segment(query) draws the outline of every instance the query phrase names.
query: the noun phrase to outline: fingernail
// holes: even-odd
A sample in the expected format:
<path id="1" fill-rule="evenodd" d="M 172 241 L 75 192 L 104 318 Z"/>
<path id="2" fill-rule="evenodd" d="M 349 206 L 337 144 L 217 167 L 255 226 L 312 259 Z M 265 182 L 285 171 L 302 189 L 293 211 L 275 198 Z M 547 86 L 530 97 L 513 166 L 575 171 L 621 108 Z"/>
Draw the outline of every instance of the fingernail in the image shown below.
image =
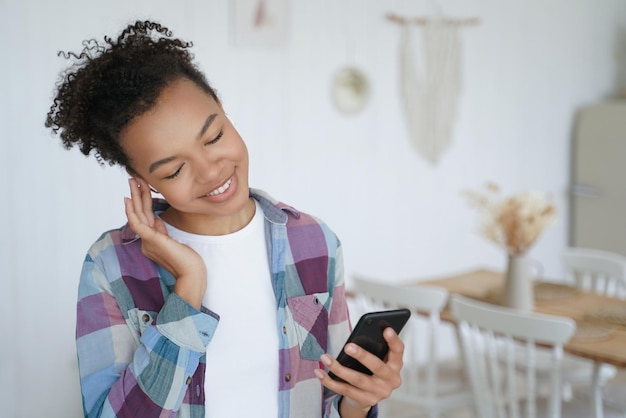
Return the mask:
<path id="1" fill-rule="evenodd" d="M 324 378 L 324 375 L 322 371 L 318 369 L 315 369 L 314 372 L 315 376 L 320 380 Z"/>
<path id="2" fill-rule="evenodd" d="M 351 355 L 356 354 L 358 350 L 357 349 L 354 345 L 350 344 L 348 344 L 345 348 L 346 353 L 351 354 Z"/>
<path id="3" fill-rule="evenodd" d="M 323 364 L 327 366 L 330 366 L 332 362 L 332 361 L 328 355 L 325 354 L 320 357 L 320 358 Z"/>

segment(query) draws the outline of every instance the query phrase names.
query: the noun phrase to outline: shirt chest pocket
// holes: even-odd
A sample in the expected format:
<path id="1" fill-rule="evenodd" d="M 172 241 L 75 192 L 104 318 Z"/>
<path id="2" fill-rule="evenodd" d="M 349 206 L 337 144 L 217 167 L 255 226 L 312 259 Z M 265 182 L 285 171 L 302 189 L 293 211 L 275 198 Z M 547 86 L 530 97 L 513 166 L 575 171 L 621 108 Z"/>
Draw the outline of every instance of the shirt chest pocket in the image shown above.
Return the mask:
<path id="1" fill-rule="evenodd" d="M 301 357 L 305 359 L 319 361 L 320 356 L 327 351 L 328 327 L 328 306 L 330 297 L 328 292 L 324 292 L 288 298 L 287 301 L 287 307 L 294 325 L 296 337 L 300 348 Z"/>

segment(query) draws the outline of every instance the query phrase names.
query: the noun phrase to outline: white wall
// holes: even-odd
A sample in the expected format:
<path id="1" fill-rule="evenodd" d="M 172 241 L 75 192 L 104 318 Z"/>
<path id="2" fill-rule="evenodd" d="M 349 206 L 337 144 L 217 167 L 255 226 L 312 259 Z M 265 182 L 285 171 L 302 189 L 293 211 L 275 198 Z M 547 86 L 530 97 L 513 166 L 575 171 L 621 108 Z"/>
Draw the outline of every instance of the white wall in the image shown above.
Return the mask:
<path id="1" fill-rule="evenodd" d="M 126 175 L 118 168 L 101 167 L 75 150 L 68 152 L 42 127 L 57 76 L 65 61 L 55 55 L 58 50 L 79 50 L 83 39 L 115 34 L 134 17 L 161 19 L 176 35 L 194 41 L 197 60 L 219 91 L 228 113 L 251 149 L 251 185 L 266 189 L 279 198 L 326 220 L 343 239 L 348 276 L 356 271 L 397 281 L 448 273 L 479 266 L 504 267 L 504 254 L 476 235 L 476 217 L 459 196 L 460 189 L 480 187 L 487 179 L 499 182 L 508 193 L 531 187 L 553 193 L 561 213 L 560 222 L 545 234 L 530 254 L 544 265 L 548 276 L 562 275 L 559 255 L 567 241 L 568 153 L 574 112 L 581 106 L 607 98 L 624 88 L 626 3 L 621 0 L 465 0 L 440 0 L 439 5 L 450 15 L 480 17 L 480 26 L 464 29 L 464 84 L 452 146 L 438 166 L 430 166 L 410 145 L 399 97 L 398 27 L 383 19 L 388 11 L 414 16 L 432 13 L 432 3 L 424 0 L 305 0 L 291 2 L 291 32 L 285 47 L 274 49 L 233 47 L 228 0 L 167 1 L 161 0 L 90 2 L 74 0 L 41 1 L 1 0 L 0 4 L 1 122 L 0 182 L 3 195 L 0 207 L 0 262 L 3 267 L 0 317 L 0 404 L 6 417 L 78 417 L 80 412 L 73 337 L 76 288 L 84 252 L 102 231 L 124 222 L 122 197 L 127 193 Z M 374 96 L 363 113 L 349 117 L 340 115 L 332 106 L 328 88 L 333 72 L 348 63 L 355 63 L 370 76 Z"/>

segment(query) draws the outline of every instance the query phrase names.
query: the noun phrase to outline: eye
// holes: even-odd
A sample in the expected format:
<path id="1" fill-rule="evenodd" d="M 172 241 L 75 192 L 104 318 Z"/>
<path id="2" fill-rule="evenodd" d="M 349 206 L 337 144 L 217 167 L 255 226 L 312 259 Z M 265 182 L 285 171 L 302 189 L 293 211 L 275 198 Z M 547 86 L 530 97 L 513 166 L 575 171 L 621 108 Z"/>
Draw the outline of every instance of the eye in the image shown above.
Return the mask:
<path id="1" fill-rule="evenodd" d="M 179 175 L 183 166 L 182 164 L 174 173 L 168 176 L 164 177 L 165 179 L 170 180 L 168 179 L 173 179 Z"/>
<path id="2" fill-rule="evenodd" d="M 215 143 L 221 139 L 223 135 L 223 131 L 220 131 L 217 136 L 213 139 L 204 144 L 207 145 L 211 145 Z"/>

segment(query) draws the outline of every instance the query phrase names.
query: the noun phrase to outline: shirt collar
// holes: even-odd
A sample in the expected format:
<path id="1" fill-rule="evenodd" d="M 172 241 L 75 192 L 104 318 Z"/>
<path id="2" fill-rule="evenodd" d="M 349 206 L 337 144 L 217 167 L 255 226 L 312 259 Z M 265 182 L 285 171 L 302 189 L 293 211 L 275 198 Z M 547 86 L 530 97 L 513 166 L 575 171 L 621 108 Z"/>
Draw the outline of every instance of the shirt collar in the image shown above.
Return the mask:
<path id="1" fill-rule="evenodd" d="M 250 188 L 250 196 L 260 203 L 260 205 L 264 212 L 266 219 L 273 223 L 282 224 L 287 224 L 288 214 L 292 214 L 296 219 L 300 219 L 300 213 L 298 210 L 275 199 L 262 190 Z"/>

